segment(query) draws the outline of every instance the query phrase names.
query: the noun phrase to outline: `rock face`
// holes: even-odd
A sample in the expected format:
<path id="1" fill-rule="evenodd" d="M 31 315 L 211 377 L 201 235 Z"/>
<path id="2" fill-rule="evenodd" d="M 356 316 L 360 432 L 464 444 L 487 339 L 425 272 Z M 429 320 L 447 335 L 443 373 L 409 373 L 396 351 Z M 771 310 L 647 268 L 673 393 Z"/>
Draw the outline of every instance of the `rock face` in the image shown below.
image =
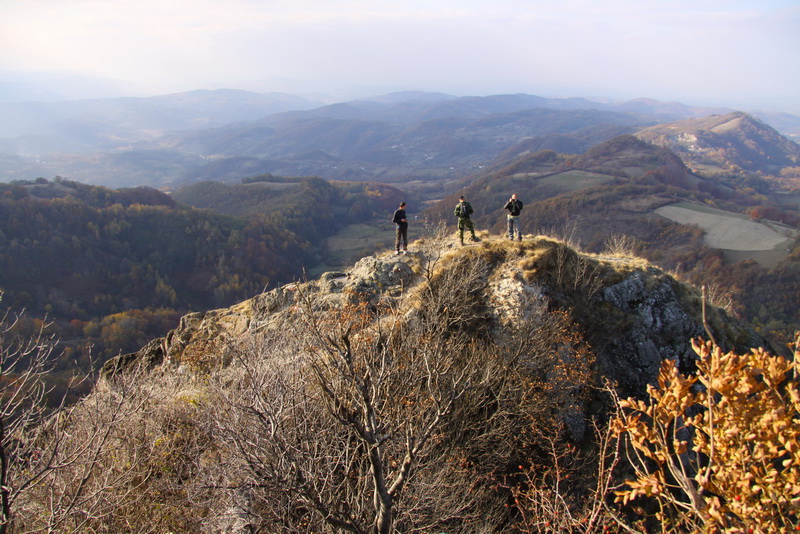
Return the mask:
<path id="1" fill-rule="evenodd" d="M 702 299 L 699 292 L 641 260 L 597 257 L 581 255 L 552 240 L 539 237 L 519 244 L 487 240 L 477 247 L 457 248 L 451 242 L 403 256 L 387 255 L 364 258 L 346 271 L 325 273 L 317 280 L 283 286 L 228 308 L 189 314 L 182 318 L 178 327 L 163 338 L 152 341 L 136 353 L 121 356 L 108 362 L 103 368 L 103 375 L 113 374 L 135 363 L 186 369 L 206 369 L 225 364 L 228 349 L 244 332 L 291 319 L 304 295 L 313 295 L 318 306 L 335 307 L 354 301 L 376 302 L 389 298 L 398 306 L 413 309 L 414 303 L 404 301 L 415 286 L 427 283 L 425 273 L 435 261 L 438 269 L 448 269 L 456 255 L 471 254 L 485 263 L 485 294 L 479 296 L 496 325 L 494 335 L 501 336 L 518 322 L 559 309 L 569 313 L 575 330 L 586 340 L 594 353 L 599 373 L 617 385 L 622 395 L 643 395 L 647 383 L 654 383 L 663 359 L 673 359 L 683 371 L 691 370 L 694 358 L 690 340 L 709 331 L 724 350 L 746 351 L 751 347 L 768 345 L 765 341 L 718 309 L 709 306 L 704 326 Z"/>
<path id="2" fill-rule="evenodd" d="M 346 272 L 325 272 L 318 280 L 300 284 L 288 284 L 261 294 L 228 308 L 191 313 L 181 318 L 179 326 L 164 337 L 152 341 L 137 352 L 120 356 L 110 360 L 103 367 L 101 375 L 108 376 L 135 364 L 143 364 L 150 368 L 160 365 L 199 367 L 206 368 L 225 361 L 226 349 L 241 335 L 250 329 L 262 327 L 290 312 L 296 306 L 298 293 L 306 291 L 320 298 L 330 306 L 337 306 L 346 300 L 358 299 L 371 300 L 385 294 L 395 293 L 412 283 L 414 276 L 412 265 L 418 262 L 418 257 L 408 256 L 365 257 Z"/>
<path id="3" fill-rule="evenodd" d="M 605 374 L 635 390 L 642 387 L 642 377 L 654 377 L 664 359 L 674 359 L 682 369 L 687 367 L 687 355 L 691 354 L 691 339 L 703 335 L 703 325 L 699 324 L 681 306 L 670 280 L 662 280 L 651 289 L 645 285 L 643 273 L 636 272 L 621 282 L 605 289 L 602 294 L 602 299 L 628 315 L 631 320 L 623 335 L 609 338 L 601 350 L 608 356 L 602 360 L 606 367 Z"/>
<path id="4" fill-rule="evenodd" d="M 634 272 L 618 283 L 603 290 L 601 298 L 626 316 L 627 322 L 614 336 L 609 336 L 597 348 L 604 366 L 604 374 L 616 380 L 624 392 L 640 394 L 648 383 L 652 383 L 664 359 L 675 360 L 678 367 L 684 373 L 693 372 L 695 355 L 691 347 L 691 339 L 712 336 L 722 349 L 743 352 L 755 346 L 769 347 L 767 341 L 726 315 L 723 310 L 710 306 L 706 307 L 706 320 L 704 325 L 702 298 L 697 291 L 654 269 L 650 269 L 649 285 L 647 272 Z"/>

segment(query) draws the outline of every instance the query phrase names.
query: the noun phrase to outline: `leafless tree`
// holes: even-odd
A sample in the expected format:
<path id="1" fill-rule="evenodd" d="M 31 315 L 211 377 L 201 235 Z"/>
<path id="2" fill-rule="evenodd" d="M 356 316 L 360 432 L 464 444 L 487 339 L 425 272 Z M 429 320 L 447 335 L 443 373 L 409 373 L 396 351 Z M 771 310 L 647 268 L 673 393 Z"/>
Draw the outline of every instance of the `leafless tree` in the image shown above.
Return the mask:
<path id="1" fill-rule="evenodd" d="M 209 491 L 194 483 L 203 463 L 215 453 L 214 445 L 198 424 L 200 406 L 206 394 L 196 378 L 182 373 L 152 371 L 143 366 L 134 365 L 115 375 L 102 379 L 92 393 L 48 422 L 49 431 L 44 444 L 58 443 L 57 463 L 28 501 L 32 510 L 40 510 L 25 516 L 41 518 L 38 523 L 28 523 L 37 531 L 80 532 L 114 532 L 134 530 L 138 532 L 193 532 L 202 530 L 208 514 Z M 47 509 L 41 510 L 42 503 L 48 503 Z M 59 439 L 66 434 L 70 439 Z"/>
<path id="2" fill-rule="evenodd" d="M 516 333 L 503 340 L 493 336 L 494 321 L 485 307 L 488 260 L 478 252 L 445 257 L 425 271 L 421 285 L 407 291 L 403 306 L 354 300 L 340 307 L 315 297 L 310 289 L 301 291 L 290 318 L 240 338 L 229 367 L 211 377 L 207 429 L 222 446 L 206 474 L 206 486 L 221 491 L 218 502 L 226 502 L 216 528 L 243 531 L 324 532 L 482 532 L 508 521 L 507 495 L 497 491 L 497 475 L 523 458 L 525 429 L 541 418 L 560 418 L 576 397 L 568 376 L 556 377 L 554 373 L 572 373 L 574 368 L 588 369 L 592 362 L 576 361 L 583 354 L 564 333 L 561 318 L 544 314 L 521 321 Z M 560 358 L 569 369 L 554 369 Z"/>
<path id="3" fill-rule="evenodd" d="M 502 503 L 475 475 L 475 458 L 469 459 L 470 441 L 490 442 L 499 431 L 474 414 L 501 411 L 496 406 L 508 379 L 508 355 L 481 338 L 481 285 L 486 278 L 479 259 L 465 260 L 454 276 L 449 269 L 433 276 L 420 301 L 427 305 L 404 313 L 391 307 L 376 310 L 372 304 L 357 302 L 338 309 L 327 309 L 309 293 L 301 295 L 294 320 L 244 341 L 229 369 L 221 374 L 214 403 L 219 409 L 210 422 L 220 441 L 232 444 L 224 453 L 213 483 L 239 497 L 240 518 L 253 529 L 293 531 L 422 532 L 437 528 L 475 533 L 477 525 L 502 512 Z"/>
<path id="4" fill-rule="evenodd" d="M 123 386 L 113 391 L 98 391 L 69 406 L 64 406 L 42 422 L 40 435 L 31 443 L 40 450 L 39 461 L 32 464 L 41 472 L 40 481 L 19 504 L 20 514 L 26 518 L 19 521 L 21 527 L 31 531 L 70 532 L 90 532 L 116 511 L 126 499 L 132 499 L 136 488 L 128 483 L 138 464 L 136 456 L 127 454 L 134 445 L 137 436 L 124 432 L 122 423 L 129 417 L 146 417 L 140 398 L 134 401 L 138 388 L 132 372 L 126 379 Z"/>
<path id="5" fill-rule="evenodd" d="M 0 319 L 0 514 L 0 532 L 5 533 L 12 523 L 17 501 L 27 490 L 41 479 L 53 463 L 53 451 L 40 451 L 34 444 L 47 410 L 47 388 L 45 380 L 55 345 L 54 340 L 46 334 L 46 323 L 42 322 L 38 331 L 31 337 L 21 336 L 14 333 L 21 317 L 7 312 Z"/>
<path id="6" fill-rule="evenodd" d="M 165 385 L 141 368 L 131 368 L 125 373 L 100 382 L 92 393 L 74 403 L 66 404 L 70 388 L 60 397 L 60 405 L 48 404 L 48 380 L 57 340 L 46 334 L 48 323 L 42 322 L 35 336 L 18 335 L 17 327 L 22 317 L 8 312 L 0 320 L 0 493 L 1 503 L 0 532 L 106 532 L 130 529 L 124 522 L 124 510 L 137 508 L 157 490 L 162 507 L 170 504 L 164 500 L 165 486 L 156 484 L 153 476 L 161 466 L 154 460 L 178 449 L 192 450 L 182 443 L 167 451 L 154 445 L 165 435 L 163 421 L 170 411 L 159 407 L 175 393 L 175 382 Z M 148 523 L 154 524 L 154 531 L 163 531 L 152 517 L 138 523 L 137 531 L 146 533 Z M 69 386 L 77 387 L 91 376 L 81 374 Z M 123 523 L 115 525 L 122 515 Z"/>

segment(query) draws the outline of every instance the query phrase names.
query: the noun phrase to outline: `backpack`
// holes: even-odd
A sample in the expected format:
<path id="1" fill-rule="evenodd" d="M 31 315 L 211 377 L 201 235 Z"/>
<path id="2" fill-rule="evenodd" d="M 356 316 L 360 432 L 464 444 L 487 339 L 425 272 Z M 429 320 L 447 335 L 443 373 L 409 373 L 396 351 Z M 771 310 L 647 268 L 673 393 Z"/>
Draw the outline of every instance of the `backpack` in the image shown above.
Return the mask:
<path id="1" fill-rule="evenodd" d="M 469 218 L 470 214 L 474 212 L 469 202 L 464 201 L 459 203 L 458 208 L 458 212 L 457 216 L 461 218 Z"/>

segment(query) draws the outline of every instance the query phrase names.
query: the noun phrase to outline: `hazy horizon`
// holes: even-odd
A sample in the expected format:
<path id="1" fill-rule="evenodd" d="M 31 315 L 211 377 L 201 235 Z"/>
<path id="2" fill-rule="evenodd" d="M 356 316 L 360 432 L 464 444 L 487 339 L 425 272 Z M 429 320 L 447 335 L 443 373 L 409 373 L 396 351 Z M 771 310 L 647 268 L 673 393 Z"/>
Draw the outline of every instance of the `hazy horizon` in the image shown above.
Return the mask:
<path id="1" fill-rule="evenodd" d="M 764 109 L 800 113 L 800 31 L 800 5 L 794 0 L 672 0 L 661 2 L 568 0 L 406 1 L 327 3 L 320 0 L 273 1 L 147 0 L 100 3 L 93 0 L 5 0 L 0 7 L 0 98 L 21 100 L 70 99 L 115 96 L 149 96 L 203 89 L 229 88 L 303 95 L 323 95 L 335 101 L 408 90 L 440 92 L 458 96 L 521 93 L 550 97 L 581 97 L 622 101 L 640 97 L 692 105 Z"/>

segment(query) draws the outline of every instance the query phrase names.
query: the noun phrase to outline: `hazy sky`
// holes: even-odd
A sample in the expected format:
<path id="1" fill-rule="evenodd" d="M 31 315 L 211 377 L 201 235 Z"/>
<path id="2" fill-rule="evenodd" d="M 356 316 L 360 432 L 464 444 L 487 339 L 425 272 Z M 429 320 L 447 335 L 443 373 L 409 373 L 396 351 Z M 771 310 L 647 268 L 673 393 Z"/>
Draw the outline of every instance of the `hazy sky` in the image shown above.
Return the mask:
<path id="1" fill-rule="evenodd" d="M 322 93 L 346 97 L 373 95 L 398 90 L 428 90 L 460 95 L 478 95 L 521 92 L 545 96 L 578 96 L 622 99 L 645 97 L 692 104 L 760 107 L 800 112 L 800 0 L 288 0 L 0 0 L 0 77 L 15 71 L 72 73 L 131 82 L 131 93 L 161 94 L 203 88 L 229 87 L 305 94 Z"/>

